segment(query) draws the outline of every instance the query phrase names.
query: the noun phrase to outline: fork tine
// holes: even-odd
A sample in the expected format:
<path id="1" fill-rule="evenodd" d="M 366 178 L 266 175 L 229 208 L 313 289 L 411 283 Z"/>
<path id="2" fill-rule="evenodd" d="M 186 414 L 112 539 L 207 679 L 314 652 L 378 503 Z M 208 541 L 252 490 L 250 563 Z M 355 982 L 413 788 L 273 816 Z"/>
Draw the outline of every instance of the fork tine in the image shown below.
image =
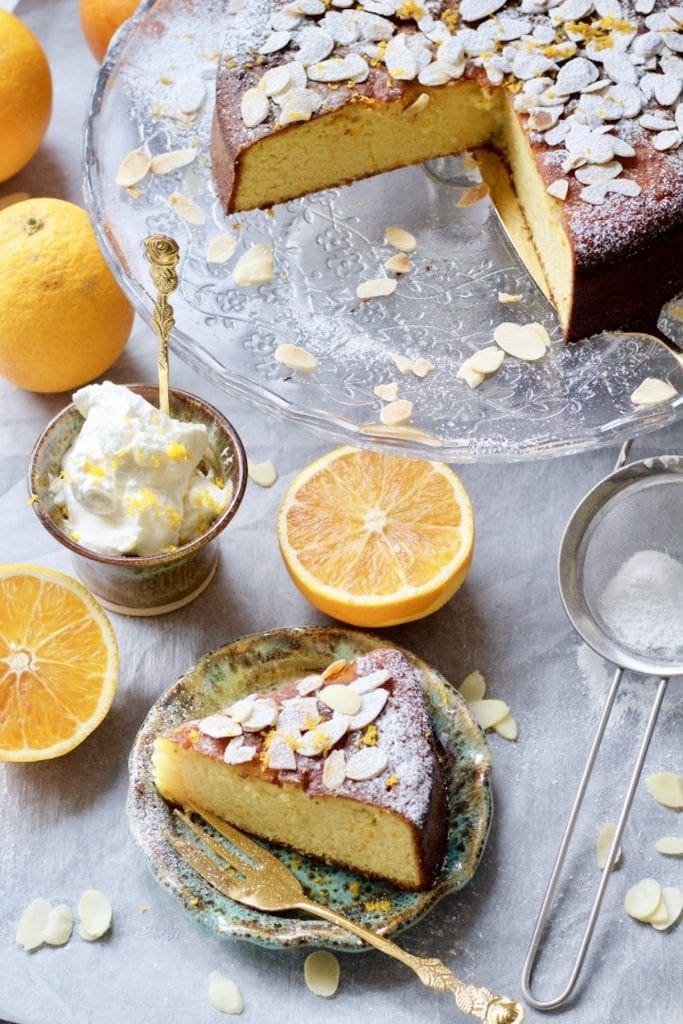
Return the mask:
<path id="1" fill-rule="evenodd" d="M 283 867 L 282 862 L 275 856 L 245 834 L 222 819 L 188 801 L 186 807 L 209 824 L 246 856 L 252 859 L 257 866 Z"/>
<path id="2" fill-rule="evenodd" d="M 202 828 L 192 821 L 190 817 L 176 808 L 173 813 L 196 835 L 199 840 L 210 848 L 215 854 L 243 877 L 253 873 L 255 869 L 241 856 L 219 843 Z"/>
<path id="3" fill-rule="evenodd" d="M 239 900 L 239 895 L 242 888 L 242 881 L 222 868 L 206 854 L 201 851 L 192 843 L 166 830 L 164 834 L 166 839 L 182 858 L 202 877 L 226 897 Z"/>

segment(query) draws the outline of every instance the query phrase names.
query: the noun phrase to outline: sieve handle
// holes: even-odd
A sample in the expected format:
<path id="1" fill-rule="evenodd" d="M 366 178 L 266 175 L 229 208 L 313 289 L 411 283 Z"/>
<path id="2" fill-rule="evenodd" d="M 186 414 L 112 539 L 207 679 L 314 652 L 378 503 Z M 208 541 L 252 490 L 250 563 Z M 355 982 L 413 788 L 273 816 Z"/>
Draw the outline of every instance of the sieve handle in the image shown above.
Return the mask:
<path id="1" fill-rule="evenodd" d="M 616 672 L 607 697 L 565 830 L 560 845 L 534 930 L 522 973 L 522 989 L 525 1000 L 537 1010 L 552 1010 L 565 1003 L 575 986 L 585 959 L 612 871 L 612 867 L 618 850 L 668 683 L 667 677 L 660 680 L 631 776 L 601 879 L 567 984 L 560 994 L 553 999 L 539 1000 L 530 992 L 531 977 L 546 924 L 549 918 L 558 884 L 574 831 L 578 816 L 624 671 L 620 667 Z"/>

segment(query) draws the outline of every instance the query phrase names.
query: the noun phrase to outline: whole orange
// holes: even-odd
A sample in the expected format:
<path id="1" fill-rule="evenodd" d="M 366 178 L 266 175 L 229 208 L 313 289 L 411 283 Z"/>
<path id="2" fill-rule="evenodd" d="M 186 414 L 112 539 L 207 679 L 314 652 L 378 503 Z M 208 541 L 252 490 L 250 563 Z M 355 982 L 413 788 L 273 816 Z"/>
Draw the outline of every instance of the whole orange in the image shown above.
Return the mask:
<path id="1" fill-rule="evenodd" d="M 88 45 L 98 62 L 102 62 L 112 36 L 122 23 L 129 18 L 137 8 L 139 0 L 80 0 L 80 19 L 83 32 Z"/>
<path id="2" fill-rule="evenodd" d="M 4 10 L 0 10 L 0 182 L 7 180 L 27 164 L 40 146 L 50 120 L 52 100 L 51 76 L 46 56 L 38 40 L 20 20 Z"/>
<path id="3" fill-rule="evenodd" d="M 18 202 L 0 211 L 0 375 L 22 388 L 35 392 L 52 393 L 76 388 L 104 373 L 119 357 L 127 341 L 133 321 L 133 310 L 106 264 L 85 211 L 72 203 L 57 199 L 43 198 Z"/>

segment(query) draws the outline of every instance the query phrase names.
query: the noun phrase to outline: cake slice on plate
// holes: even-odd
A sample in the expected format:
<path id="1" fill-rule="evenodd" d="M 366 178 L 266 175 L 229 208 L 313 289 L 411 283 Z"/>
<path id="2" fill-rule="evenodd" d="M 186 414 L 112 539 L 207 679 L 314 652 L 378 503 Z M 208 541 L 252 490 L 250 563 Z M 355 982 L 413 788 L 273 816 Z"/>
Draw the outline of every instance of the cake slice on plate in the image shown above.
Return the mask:
<path id="1" fill-rule="evenodd" d="M 446 791 L 419 675 L 401 652 L 391 649 L 379 649 L 350 662 L 336 662 L 323 673 L 296 680 L 268 693 L 252 694 L 207 717 L 187 723 L 157 738 L 153 758 L 156 785 L 163 797 L 175 804 L 193 803 L 220 816 L 242 830 L 411 891 L 431 887 L 443 861 L 447 827 Z"/>

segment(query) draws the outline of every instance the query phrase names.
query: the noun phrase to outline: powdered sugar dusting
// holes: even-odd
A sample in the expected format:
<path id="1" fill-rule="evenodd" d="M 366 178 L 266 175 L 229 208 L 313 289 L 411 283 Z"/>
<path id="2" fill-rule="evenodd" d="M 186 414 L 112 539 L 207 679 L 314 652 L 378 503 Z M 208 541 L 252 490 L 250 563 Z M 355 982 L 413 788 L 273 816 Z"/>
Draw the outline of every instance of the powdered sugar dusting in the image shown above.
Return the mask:
<path id="1" fill-rule="evenodd" d="M 656 654 L 661 657 L 680 658 L 683 651 L 683 565 L 663 551 L 643 550 L 635 553 L 625 561 L 606 586 L 599 599 L 599 610 L 604 620 L 619 642 L 631 650 L 646 654 Z"/>

